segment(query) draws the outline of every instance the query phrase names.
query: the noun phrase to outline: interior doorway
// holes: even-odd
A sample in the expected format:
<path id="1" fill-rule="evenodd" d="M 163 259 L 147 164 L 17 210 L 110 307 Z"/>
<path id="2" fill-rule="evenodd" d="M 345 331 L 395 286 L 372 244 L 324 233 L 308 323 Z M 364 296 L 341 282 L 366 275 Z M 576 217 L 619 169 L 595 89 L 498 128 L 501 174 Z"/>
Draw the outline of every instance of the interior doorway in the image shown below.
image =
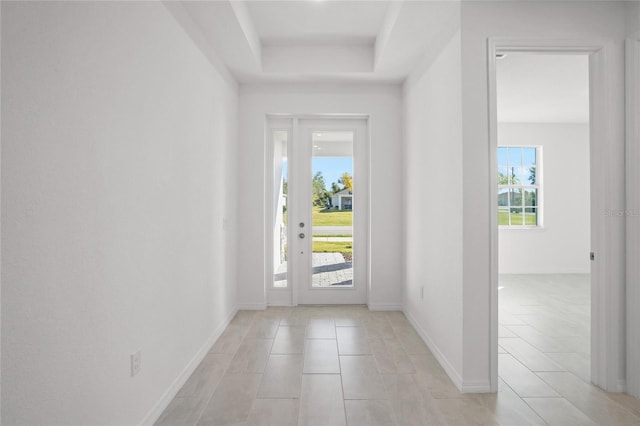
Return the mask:
<path id="1" fill-rule="evenodd" d="M 268 128 L 269 151 L 272 155 L 268 165 L 273 174 L 266 193 L 271 204 L 268 210 L 273 215 L 269 218 L 267 242 L 273 262 L 268 262 L 267 286 L 270 304 L 365 304 L 367 295 L 367 268 L 368 178 L 367 147 L 367 119 L 341 118 L 292 117 L 271 119 Z"/>
<path id="2" fill-rule="evenodd" d="M 555 380 L 591 382 L 591 263 L 589 257 L 591 246 L 591 189 L 589 71 L 589 55 L 565 53 L 526 53 L 511 52 L 498 54 L 496 61 L 497 148 L 496 152 L 498 247 L 498 374 L 501 385 L 506 385 L 522 398 L 559 397 L 558 391 L 553 385 Z"/>

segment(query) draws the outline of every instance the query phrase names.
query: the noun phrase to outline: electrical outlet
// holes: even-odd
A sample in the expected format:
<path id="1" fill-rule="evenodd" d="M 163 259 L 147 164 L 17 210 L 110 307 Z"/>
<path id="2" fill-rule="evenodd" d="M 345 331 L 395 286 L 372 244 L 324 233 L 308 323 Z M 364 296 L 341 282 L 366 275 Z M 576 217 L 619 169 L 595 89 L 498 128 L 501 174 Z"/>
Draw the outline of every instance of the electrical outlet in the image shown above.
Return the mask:
<path id="1" fill-rule="evenodd" d="M 424 298 L 424 287 L 422 286 L 420 290 L 420 299 L 423 300 Z"/>
<path id="2" fill-rule="evenodd" d="M 141 351 L 139 350 L 133 354 L 130 355 L 131 367 L 131 377 L 132 377 L 139 373 L 139 372 L 141 368 Z"/>

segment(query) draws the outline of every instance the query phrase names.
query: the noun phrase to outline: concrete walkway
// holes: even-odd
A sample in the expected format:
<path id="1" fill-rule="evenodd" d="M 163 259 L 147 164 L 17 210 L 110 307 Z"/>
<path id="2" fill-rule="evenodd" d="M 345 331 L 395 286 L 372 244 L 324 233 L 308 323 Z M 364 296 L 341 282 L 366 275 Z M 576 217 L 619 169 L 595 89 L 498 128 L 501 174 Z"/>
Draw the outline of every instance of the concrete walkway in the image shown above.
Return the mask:
<path id="1" fill-rule="evenodd" d="M 341 253 L 312 253 L 312 287 L 319 287 L 342 286 L 350 286 L 353 282 L 353 271 L 352 262 L 346 262 Z M 286 287 L 287 283 L 287 265 L 286 262 L 279 267 L 274 275 L 274 287 Z"/>

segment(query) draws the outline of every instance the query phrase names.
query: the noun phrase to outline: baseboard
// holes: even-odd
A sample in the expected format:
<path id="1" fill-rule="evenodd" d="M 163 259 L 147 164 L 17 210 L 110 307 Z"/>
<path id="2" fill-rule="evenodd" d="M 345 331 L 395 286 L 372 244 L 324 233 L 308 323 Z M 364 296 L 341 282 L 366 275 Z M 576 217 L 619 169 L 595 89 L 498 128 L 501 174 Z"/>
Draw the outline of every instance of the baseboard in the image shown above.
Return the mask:
<path id="1" fill-rule="evenodd" d="M 402 311 L 403 309 L 401 304 L 395 304 L 375 303 L 369 303 L 367 308 L 371 311 Z"/>
<path id="2" fill-rule="evenodd" d="M 451 364 L 446 357 L 411 314 L 406 309 L 402 309 L 404 314 L 414 328 L 418 333 L 447 374 L 454 384 L 461 392 L 465 392 L 463 389 L 463 382 L 461 376 Z"/>
<path id="3" fill-rule="evenodd" d="M 490 381 L 476 381 L 478 382 L 470 381 L 463 381 L 461 391 L 463 393 L 492 393 Z"/>
<path id="4" fill-rule="evenodd" d="M 159 418 L 191 375 L 202 361 L 237 313 L 238 308 L 234 308 L 224 321 L 220 324 L 182 371 L 159 400 L 144 418 L 140 424 L 143 425 L 153 425 Z"/>
<path id="5" fill-rule="evenodd" d="M 265 310 L 267 306 L 266 303 L 253 303 L 255 304 L 247 303 L 242 303 L 237 305 L 237 309 L 240 310 Z"/>

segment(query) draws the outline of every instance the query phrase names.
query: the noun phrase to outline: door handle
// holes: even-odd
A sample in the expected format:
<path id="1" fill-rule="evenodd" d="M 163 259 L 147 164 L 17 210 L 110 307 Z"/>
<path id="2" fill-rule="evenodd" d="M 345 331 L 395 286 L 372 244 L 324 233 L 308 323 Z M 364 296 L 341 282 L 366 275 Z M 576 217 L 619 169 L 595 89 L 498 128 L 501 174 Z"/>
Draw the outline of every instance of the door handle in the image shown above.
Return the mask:
<path id="1" fill-rule="evenodd" d="M 305 234 L 304 233 L 300 233 L 299 236 L 300 240 L 301 239 L 305 238 Z"/>

